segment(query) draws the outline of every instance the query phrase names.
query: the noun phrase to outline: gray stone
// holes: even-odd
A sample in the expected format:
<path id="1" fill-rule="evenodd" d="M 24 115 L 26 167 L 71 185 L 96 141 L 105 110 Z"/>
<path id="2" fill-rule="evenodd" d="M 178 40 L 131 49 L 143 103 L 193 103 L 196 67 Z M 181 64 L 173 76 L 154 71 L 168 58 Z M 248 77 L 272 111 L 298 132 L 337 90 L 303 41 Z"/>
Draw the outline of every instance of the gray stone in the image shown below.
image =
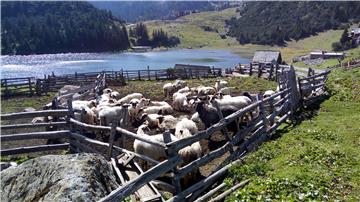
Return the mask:
<path id="1" fill-rule="evenodd" d="M 31 107 L 28 107 L 24 109 L 23 112 L 33 112 L 37 110 Z"/>
<path id="2" fill-rule="evenodd" d="M 81 86 L 70 85 L 66 85 L 62 87 L 59 91 L 59 95 L 63 95 L 70 91 L 77 89 L 81 88 L 79 87 Z"/>
<path id="3" fill-rule="evenodd" d="M 111 164 L 108 163 L 104 157 L 98 154 L 94 154 L 80 153 L 82 154 L 60 155 L 48 155 L 29 160 L 16 167 L 11 167 L 1 172 L 1 201 L 97 201 L 108 194 L 119 186 L 116 180 Z"/>

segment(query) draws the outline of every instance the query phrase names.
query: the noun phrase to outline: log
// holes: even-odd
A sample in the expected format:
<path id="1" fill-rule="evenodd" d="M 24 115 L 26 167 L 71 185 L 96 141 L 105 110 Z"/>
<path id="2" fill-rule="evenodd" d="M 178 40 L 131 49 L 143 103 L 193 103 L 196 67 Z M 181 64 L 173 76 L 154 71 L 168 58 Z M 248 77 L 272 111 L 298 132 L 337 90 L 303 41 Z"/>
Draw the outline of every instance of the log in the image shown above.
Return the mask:
<path id="1" fill-rule="evenodd" d="M 37 132 L 26 133 L 14 134 L 4 135 L 0 135 L 0 140 L 3 141 L 13 141 L 18 140 L 37 139 L 51 139 L 64 138 L 68 138 L 69 136 L 69 131 L 67 130 L 64 130 L 60 131 L 55 131 Z"/>
<path id="2" fill-rule="evenodd" d="M 290 111 L 283 116 L 273 125 L 267 130 L 268 134 L 270 134 L 276 130 L 282 123 L 286 121 L 287 118 L 291 115 L 291 111 Z"/>
<path id="3" fill-rule="evenodd" d="M 198 159 L 193 161 L 185 166 L 184 166 L 178 170 L 178 174 L 174 177 L 177 179 L 179 179 L 186 175 L 188 173 L 196 169 L 221 156 L 227 152 L 232 148 L 232 146 L 230 142 L 227 142 L 226 144 L 219 148 L 209 153 Z"/>
<path id="4" fill-rule="evenodd" d="M 119 127 L 117 127 L 116 130 L 118 132 L 129 137 L 134 138 L 132 139 L 137 139 L 150 144 L 162 147 L 165 147 L 166 145 L 164 143 L 152 141 L 144 138 L 136 134 Z M 100 126 L 92 125 L 80 122 L 72 118 L 69 121 L 79 128 L 83 128 L 87 130 L 98 131 L 110 131 L 111 129 L 111 127 L 107 126 Z"/>
<path id="5" fill-rule="evenodd" d="M 27 147 L 23 147 L 8 149 L 0 150 L 0 155 L 3 156 L 20 154 L 27 153 L 44 151 L 55 150 L 61 150 L 68 149 L 69 147 L 69 143 L 64 143 L 62 144 L 45 145 L 31 146 Z"/>
<path id="6" fill-rule="evenodd" d="M 62 110 L 48 110 L 29 112 L 24 112 L 16 113 L 4 114 L 0 116 L 1 118 L 1 120 L 11 120 L 18 119 L 31 118 L 45 116 L 65 116 L 69 113 L 68 112 L 67 110 Z"/>
<path id="7" fill-rule="evenodd" d="M 224 188 L 225 186 L 226 188 L 226 184 L 224 183 L 222 183 L 216 187 L 213 189 L 212 189 L 204 195 L 196 199 L 195 202 L 199 202 L 206 201 L 220 190 Z"/>
<path id="8" fill-rule="evenodd" d="M 35 123 L 21 124 L 5 125 L 1 125 L 0 127 L 2 130 L 13 129 L 29 128 L 46 127 L 52 126 L 63 127 L 67 126 L 67 123 L 64 121 L 60 121 L 62 122 L 57 122 L 39 123 Z"/>
<path id="9" fill-rule="evenodd" d="M 213 199 L 208 202 L 214 202 L 223 201 L 225 197 L 229 195 L 238 189 L 243 187 L 250 182 L 250 179 L 247 179 L 232 187 L 228 190 L 219 195 Z"/>
<path id="10" fill-rule="evenodd" d="M 309 77 L 299 78 L 300 81 L 306 80 L 310 80 L 321 76 L 324 76 L 330 73 L 331 71 L 332 70 L 327 70 L 321 73 L 310 76 Z"/>
<path id="11" fill-rule="evenodd" d="M 162 181 L 157 180 L 153 180 L 152 182 L 151 180 L 151 184 L 153 184 L 155 188 L 156 187 L 158 189 L 159 189 L 169 192 L 173 194 L 175 193 L 175 187 L 172 185 Z"/>
<path id="12" fill-rule="evenodd" d="M 111 163 L 115 171 L 115 172 L 121 183 L 121 185 L 124 185 L 125 184 L 125 180 L 121 173 L 121 172 L 117 166 L 116 160 L 113 158 L 111 158 Z"/>
<path id="13" fill-rule="evenodd" d="M 128 196 L 133 193 L 137 190 L 142 186 L 148 183 L 156 178 L 162 174 L 166 173 L 174 167 L 181 162 L 181 158 L 179 156 L 175 156 L 175 157 L 169 159 L 159 164 L 147 171 L 143 173 L 137 178 L 128 182 L 122 186 L 113 191 L 108 195 L 100 200 L 101 202 L 112 201 L 121 201 Z"/>
<path id="14" fill-rule="evenodd" d="M 169 202 L 175 202 L 180 201 L 178 202 L 184 201 L 185 198 L 196 191 L 204 187 L 212 185 L 213 183 L 226 174 L 228 169 L 232 166 L 240 162 L 240 160 L 236 160 L 210 175 L 206 178 L 198 182 L 192 186 L 188 188 L 182 192 L 173 197 L 166 201 Z"/>

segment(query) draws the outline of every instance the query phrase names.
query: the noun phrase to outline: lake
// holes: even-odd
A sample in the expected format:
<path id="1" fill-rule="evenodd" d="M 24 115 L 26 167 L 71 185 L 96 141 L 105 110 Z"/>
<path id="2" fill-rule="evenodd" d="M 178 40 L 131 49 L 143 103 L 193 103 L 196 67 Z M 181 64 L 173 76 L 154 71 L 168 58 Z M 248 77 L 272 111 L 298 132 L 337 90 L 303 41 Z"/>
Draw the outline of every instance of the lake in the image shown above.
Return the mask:
<path id="1" fill-rule="evenodd" d="M 76 53 L 54 54 L 31 55 L 23 56 L 1 56 L 1 78 L 18 77 L 25 77 L 32 76 L 42 78 L 44 74 L 49 75 L 54 71 L 55 75 L 63 74 L 100 71 L 105 70 L 119 70 L 122 68 L 125 70 L 131 70 L 146 69 L 148 65 L 152 69 L 160 69 L 174 67 L 175 64 L 190 64 L 205 65 L 223 68 L 231 68 L 240 63 L 249 63 L 251 58 L 242 57 L 227 50 L 215 50 L 193 49 L 179 49 L 181 50 L 159 51 L 154 51 L 142 53 L 127 52 L 123 53 Z"/>

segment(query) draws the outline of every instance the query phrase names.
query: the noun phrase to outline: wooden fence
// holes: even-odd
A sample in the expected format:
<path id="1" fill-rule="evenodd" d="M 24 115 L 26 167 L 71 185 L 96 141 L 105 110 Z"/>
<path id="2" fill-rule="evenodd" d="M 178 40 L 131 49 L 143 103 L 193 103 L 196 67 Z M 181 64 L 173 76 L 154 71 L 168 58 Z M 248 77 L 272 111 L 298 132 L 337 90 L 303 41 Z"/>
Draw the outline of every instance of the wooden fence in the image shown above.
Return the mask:
<path id="1" fill-rule="evenodd" d="M 275 64 L 277 65 L 270 64 L 272 65 L 267 65 L 259 63 L 258 64 L 252 63 L 244 65 L 240 64 L 239 65 L 235 67 L 235 71 L 239 72 L 241 74 L 245 74 L 251 76 L 256 76 L 260 78 L 264 78 L 268 80 L 278 81 L 279 74 L 280 76 L 281 74 L 283 69 L 287 67 L 288 66 L 283 65 Z"/>
<path id="2" fill-rule="evenodd" d="M 34 77 L 24 77 L 22 78 L 9 78 L 1 79 L 1 95 L 6 97 L 12 95 L 30 95 L 32 96 L 36 92 L 35 79 Z"/>
<path id="3" fill-rule="evenodd" d="M 50 75 L 44 75 L 44 78 L 27 77 L 23 78 L 7 78 L 1 79 L 1 95 L 5 97 L 20 95 L 36 95 L 40 96 L 49 92 L 56 92 L 65 85 L 73 85 L 86 86 L 90 84 L 93 84 L 99 74 L 103 74 L 106 75 L 107 85 L 112 86 L 124 86 L 126 81 L 135 80 L 161 80 L 176 79 L 180 78 L 183 79 L 204 78 L 208 78 L 221 76 L 221 68 L 210 68 L 208 72 L 204 71 L 191 70 L 177 70 L 173 68 L 151 70 L 149 67 L 145 70 L 129 70 L 109 71 L 79 73 L 59 75 L 52 74 Z"/>
<path id="4" fill-rule="evenodd" d="M 264 99 L 260 93 L 256 102 L 224 118 L 215 100 L 213 103 L 218 110 L 220 121 L 205 130 L 199 132 L 195 135 L 171 142 L 169 132 L 163 133 L 165 143 L 150 140 L 124 129 L 126 121 L 127 108 L 123 108 L 123 120 L 114 120 L 112 126 L 102 126 L 90 125 L 74 119 L 74 113 L 71 99 L 67 100 L 67 109 L 51 110 L 36 112 L 1 115 L 2 120 L 39 116 L 48 116 L 61 117 L 67 121 L 63 122 L 57 121 L 43 124 L 66 124 L 68 130 L 41 133 L 1 135 L 1 141 L 8 141 L 35 138 L 67 138 L 69 142 L 58 145 L 43 145 L 33 148 L 17 148 L 9 150 L 1 150 L 1 155 L 7 155 L 44 150 L 70 147 L 75 152 L 91 152 L 102 153 L 114 166 L 115 173 L 121 182 L 120 186 L 100 201 L 119 201 L 144 188 L 144 186 L 153 191 L 153 195 L 159 196 L 153 185 L 153 180 L 166 173 L 171 173 L 173 181 L 169 187 L 176 193 L 169 201 L 193 201 L 199 197 L 211 186 L 224 175 L 233 161 L 246 155 L 271 136 L 276 129 L 290 117 L 298 107 L 300 102 L 303 98 L 303 93 L 298 91 L 297 83 L 300 83 L 300 91 L 306 89 L 304 81 L 310 82 L 325 77 L 329 73 L 324 73 L 310 76 L 297 81 L 294 68 L 290 66 L 282 69 L 282 73 L 279 77 L 281 91 Z M 183 159 L 179 156 L 178 151 L 196 142 L 208 138 L 218 131 L 222 132 L 227 141 L 224 145 L 185 165 L 180 166 Z M 145 155 L 126 150 L 124 146 L 114 146 L 114 136 L 120 136 L 123 144 L 127 138 L 139 140 L 165 150 L 168 156 L 167 160 L 159 162 Z M 221 164 L 214 168 L 212 172 L 206 178 L 183 190 L 180 186 L 180 180 L 189 173 L 207 164 L 211 161 L 225 154 L 230 153 Z M 126 181 L 118 165 L 122 163 L 122 167 L 134 162 L 133 158 L 139 158 L 154 166 L 148 170 L 141 173 L 134 178 Z M 251 112 L 258 112 L 258 116 L 252 120 L 248 125 L 231 136 L 225 127 L 232 122 L 240 120 Z M 109 134 L 109 142 L 107 143 L 85 137 L 82 131 L 101 131 Z M 9 125 L 1 126 L 1 129 L 30 126 L 28 124 L 20 126 Z M 125 153 L 129 158 L 122 161 L 118 156 Z M 316 90 L 321 86 L 316 84 L 311 86 L 311 90 Z"/>

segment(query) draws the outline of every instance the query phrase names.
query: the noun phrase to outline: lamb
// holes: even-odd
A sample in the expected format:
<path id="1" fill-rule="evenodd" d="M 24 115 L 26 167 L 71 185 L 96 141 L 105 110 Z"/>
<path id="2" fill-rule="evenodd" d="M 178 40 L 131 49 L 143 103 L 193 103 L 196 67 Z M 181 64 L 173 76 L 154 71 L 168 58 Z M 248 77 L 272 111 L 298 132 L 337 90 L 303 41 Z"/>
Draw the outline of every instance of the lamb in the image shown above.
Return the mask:
<path id="1" fill-rule="evenodd" d="M 136 138 L 133 144 L 134 151 L 139 154 L 145 155 L 155 160 L 160 161 L 167 159 L 167 155 L 165 151 L 165 148 L 160 146 L 150 144 L 137 139 Z M 159 134 L 150 136 L 144 131 L 147 129 L 147 125 L 142 125 L 137 129 L 137 134 L 144 138 L 154 141 L 158 142 L 162 142 L 165 143 L 163 134 Z M 170 138 L 171 142 L 179 139 L 174 136 L 175 135 L 170 135 Z"/>
<path id="2" fill-rule="evenodd" d="M 110 94 L 110 97 L 114 99 L 117 99 L 117 101 L 120 97 L 120 93 L 116 91 L 112 91 Z"/>
<path id="3" fill-rule="evenodd" d="M 135 99 L 133 98 L 139 99 L 143 98 L 143 95 L 140 93 L 131 93 L 133 94 L 128 94 L 128 95 L 124 97 L 119 100 L 118 101 L 119 104 L 122 105 L 128 103 L 133 99 Z"/>
<path id="4" fill-rule="evenodd" d="M 196 112 L 191 116 L 191 120 L 196 123 L 200 123 L 201 121 L 199 115 L 199 114 L 200 113 Z"/>
<path id="5" fill-rule="evenodd" d="M 73 101 L 72 104 L 73 106 L 77 106 L 75 105 L 90 107 L 88 108 L 96 107 L 96 101 L 94 100 L 87 101 L 75 100 L 77 101 Z"/>
<path id="6" fill-rule="evenodd" d="M 173 108 L 169 105 L 165 106 L 150 106 L 146 108 L 141 108 L 139 109 L 139 113 L 156 114 L 162 114 L 164 115 L 173 113 Z"/>
<path id="7" fill-rule="evenodd" d="M 166 83 L 163 87 L 164 96 L 166 97 L 170 96 L 176 87 L 174 84 L 170 83 Z"/>
<path id="8" fill-rule="evenodd" d="M 170 130 L 171 132 L 175 132 L 176 125 L 178 121 L 178 119 L 171 115 L 167 115 L 163 116 L 159 116 L 158 119 L 160 124 L 159 125 L 159 129 L 163 131 Z"/>
<path id="9" fill-rule="evenodd" d="M 187 84 L 187 82 L 183 80 L 179 80 L 179 79 L 175 81 L 174 85 L 178 88 L 182 88 L 186 86 Z"/>
<path id="10" fill-rule="evenodd" d="M 103 90 L 103 94 L 107 94 L 110 95 L 112 91 L 110 88 L 107 88 Z"/>
<path id="11" fill-rule="evenodd" d="M 216 91 L 220 91 L 219 90 L 228 86 L 228 82 L 223 80 L 217 80 L 215 84 L 215 87 Z"/>
<path id="12" fill-rule="evenodd" d="M 179 150 L 179 154 L 182 158 L 183 162 L 180 166 L 184 166 L 197 159 L 201 157 L 202 155 L 202 150 L 201 146 L 199 142 L 196 142 L 191 145 Z M 176 124 L 175 138 L 176 137 L 180 139 L 184 138 L 189 137 L 197 133 L 198 131 L 196 124 L 192 121 L 184 117 L 181 121 Z M 197 170 L 190 173 L 185 176 L 183 184 L 186 186 L 190 184 L 193 180 L 196 180 L 198 175 L 199 175 L 199 171 L 197 168 Z"/>
<path id="13" fill-rule="evenodd" d="M 125 118 L 123 117 L 122 116 L 122 112 L 124 108 L 124 107 L 128 107 L 126 105 L 124 106 L 106 107 L 102 108 L 98 113 L 98 114 L 100 121 L 100 125 L 107 126 L 109 126 L 112 121 L 117 117 L 120 118 Z"/>
<path id="14" fill-rule="evenodd" d="M 191 135 L 193 135 L 197 133 L 198 131 L 198 129 L 195 123 L 195 122 L 192 121 L 187 118 L 182 118 L 184 119 L 180 119 L 182 120 L 176 124 L 176 128 L 175 135 L 176 137 L 180 137 L 182 133 L 182 130 L 188 129 L 190 131 Z"/>
<path id="15" fill-rule="evenodd" d="M 153 106 L 169 106 L 169 104 L 167 102 L 163 101 L 150 101 L 150 104 L 148 105 Z"/>
<path id="16" fill-rule="evenodd" d="M 182 88 L 177 91 L 177 93 L 186 93 L 191 92 L 190 88 L 186 86 L 187 87 Z"/>
<path id="17" fill-rule="evenodd" d="M 149 126 L 151 128 L 158 128 L 160 124 L 160 120 L 159 120 L 161 116 L 162 115 L 154 114 L 150 114 L 144 113 L 141 118 L 141 122 L 144 122 L 145 121 L 147 126 Z"/>
<path id="18" fill-rule="evenodd" d="M 74 118 L 77 120 L 88 124 L 92 124 L 92 125 L 96 124 L 97 120 L 95 113 L 88 107 L 89 106 L 76 104 L 72 106 L 74 107 L 73 108 L 76 112 L 74 114 Z M 83 112 L 83 118 L 81 115 Z"/>
<path id="19" fill-rule="evenodd" d="M 225 88 L 221 88 L 220 91 L 219 89 L 217 93 L 220 94 L 226 95 L 230 95 L 231 93 L 231 88 L 229 87 L 223 87 Z"/>
<path id="20" fill-rule="evenodd" d="M 199 95 L 211 95 L 216 93 L 216 90 L 212 87 L 205 87 L 201 86 L 197 88 L 196 91 Z"/>
<path id="21" fill-rule="evenodd" d="M 174 94 L 173 105 L 174 109 L 180 111 L 187 111 L 188 109 L 188 108 L 189 102 L 188 104 L 187 99 L 186 95 L 185 95 L 181 93 L 176 93 Z"/>

